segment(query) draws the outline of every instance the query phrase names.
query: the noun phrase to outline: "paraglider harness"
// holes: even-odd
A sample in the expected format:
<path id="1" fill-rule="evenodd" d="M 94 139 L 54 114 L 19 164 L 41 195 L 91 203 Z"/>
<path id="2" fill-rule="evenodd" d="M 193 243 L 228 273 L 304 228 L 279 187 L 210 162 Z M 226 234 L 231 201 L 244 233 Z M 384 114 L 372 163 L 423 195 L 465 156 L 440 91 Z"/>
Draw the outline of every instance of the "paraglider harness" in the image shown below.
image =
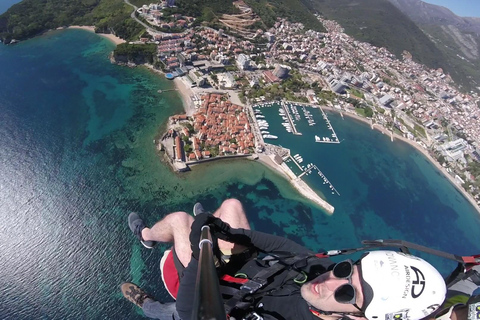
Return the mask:
<path id="1" fill-rule="evenodd" d="M 226 286 L 221 286 L 221 292 L 232 297 L 225 302 L 225 309 L 227 314 L 230 315 L 230 319 L 238 319 L 233 315 L 242 314 L 242 320 L 264 320 L 262 316 L 255 312 L 255 302 L 261 297 L 271 294 L 276 289 L 270 290 L 264 290 L 267 285 L 273 277 L 282 271 L 289 270 L 288 276 L 283 281 L 292 280 L 296 283 L 301 284 L 307 281 L 307 274 L 302 270 L 308 265 L 308 260 L 316 258 L 326 258 L 339 255 L 345 255 L 377 248 L 394 247 L 399 248 L 402 253 L 410 254 L 410 249 L 417 250 L 458 262 L 458 267 L 445 279 L 448 288 L 463 274 L 460 278 L 465 279 L 471 277 L 477 277 L 480 284 L 480 274 L 471 268 L 476 265 L 480 265 L 480 255 L 464 256 L 460 256 L 433 249 L 402 240 L 362 240 L 363 247 L 350 249 L 332 250 L 321 253 L 308 255 L 306 254 L 293 256 L 288 253 L 278 253 L 269 256 L 272 262 L 268 267 L 262 269 L 249 279 L 232 277 L 228 275 L 223 276 L 221 280 L 231 283 L 241 284 L 239 289 Z M 474 299 L 474 301 L 469 301 L 469 320 L 479 319 L 480 311 L 480 299 Z M 319 310 L 310 306 L 310 311 L 319 318 L 322 315 L 329 315 L 333 313 Z"/>

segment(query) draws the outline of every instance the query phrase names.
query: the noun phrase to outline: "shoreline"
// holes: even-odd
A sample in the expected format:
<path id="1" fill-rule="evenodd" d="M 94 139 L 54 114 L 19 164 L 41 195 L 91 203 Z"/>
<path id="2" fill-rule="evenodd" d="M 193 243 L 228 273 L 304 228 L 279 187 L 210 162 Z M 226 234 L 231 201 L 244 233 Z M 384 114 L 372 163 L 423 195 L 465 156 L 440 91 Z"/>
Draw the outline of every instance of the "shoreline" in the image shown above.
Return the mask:
<path id="1" fill-rule="evenodd" d="M 372 130 L 376 130 L 391 137 L 393 142 L 393 138 L 408 144 L 425 156 L 430 163 L 434 165 L 436 169 L 440 171 L 449 181 L 469 202 L 477 211 L 480 215 L 480 207 L 472 196 L 456 183 L 455 179 L 421 146 L 415 141 L 410 140 L 406 138 L 388 130 L 382 126 L 373 124 L 367 119 L 353 113 L 343 110 L 338 110 L 329 106 L 322 106 L 322 109 L 346 115 L 352 119 L 360 121 L 371 126 Z M 334 209 L 330 204 L 316 194 L 310 187 L 306 186 L 309 190 L 304 190 L 305 186 L 301 185 L 291 177 L 288 174 L 281 166 L 276 164 L 268 155 L 259 155 L 259 162 L 279 174 L 287 180 L 293 188 L 297 190 L 302 197 L 321 207 L 325 212 L 331 215 Z M 195 94 L 194 90 L 188 88 L 180 77 L 173 79 L 175 87 L 179 93 L 185 113 L 190 116 L 195 113 L 195 107 L 190 97 Z M 323 202 L 321 203 L 314 197 L 307 195 L 311 192 L 315 193 L 316 197 L 320 198 Z M 317 105 L 308 104 L 313 107 L 318 108 L 320 107 Z M 158 74 L 164 74 L 156 70 Z"/>
<path id="2" fill-rule="evenodd" d="M 258 156 L 257 160 L 264 166 L 283 177 L 298 193 L 302 198 L 314 205 L 319 207 L 322 211 L 329 215 L 333 214 L 335 208 L 329 203 L 321 197 L 302 180 L 296 177 L 285 164 L 279 165 L 272 159 L 270 155 L 262 154 L 257 154 Z M 184 111 L 188 116 L 192 116 L 195 112 L 195 106 L 191 98 L 195 93 L 195 91 L 188 87 L 182 79 L 181 77 L 173 79 L 176 90 L 179 94 L 182 101 Z M 194 166 L 202 164 L 204 162 L 210 162 L 218 159 L 210 159 L 206 161 L 196 161 L 190 164 L 187 163 L 187 166 Z M 244 156 L 235 156 L 233 157 L 221 157 L 221 159 L 247 158 Z M 234 96 L 238 101 L 238 97 L 235 92 Z M 162 74 L 162 72 L 157 72 L 158 74 Z M 151 70 L 151 66 L 147 66 Z"/>
<path id="3" fill-rule="evenodd" d="M 290 176 L 288 171 L 283 167 L 285 164 L 280 165 L 276 164 L 272 158 L 268 155 L 264 154 L 258 154 L 258 161 L 275 172 L 279 174 L 288 181 L 291 186 L 304 198 L 320 208 L 324 212 L 329 215 L 333 215 L 335 209 L 332 205 L 322 198 L 302 180 L 294 175 Z M 294 173 L 290 171 L 292 175 Z"/>
<path id="4" fill-rule="evenodd" d="M 453 185 L 473 206 L 477 211 L 478 214 L 480 214 L 480 207 L 472 196 L 465 190 L 461 186 L 457 184 L 454 178 L 429 154 L 427 150 L 422 147 L 415 141 L 410 140 L 393 132 L 393 133 L 380 125 L 373 125 L 372 130 L 377 130 L 386 135 L 392 136 L 396 139 L 408 144 L 414 148 L 425 156 L 429 162 L 435 166 L 442 174 L 445 177 L 450 181 Z M 352 113 L 346 111 L 341 113 L 351 118 L 365 123 L 371 125 L 370 121 L 367 119 Z M 335 112 L 340 113 L 341 111 L 336 109 L 332 107 L 324 106 L 326 107 L 321 107 L 326 110 Z"/>
<path id="5" fill-rule="evenodd" d="M 173 79 L 173 81 L 174 85 L 177 90 L 179 94 L 183 104 L 183 108 L 187 116 L 192 116 L 195 112 L 195 107 L 191 98 L 191 96 L 195 94 L 194 91 L 187 87 L 187 86 L 181 78 L 182 77 L 177 77 Z"/>
<path id="6" fill-rule="evenodd" d="M 75 26 L 71 26 L 64 28 L 59 28 L 56 30 L 69 29 L 79 29 L 88 31 L 96 34 L 109 40 L 116 45 L 118 45 L 126 42 L 125 40 L 118 37 L 113 34 L 100 33 L 96 33 L 95 31 L 95 27 L 93 26 L 85 26 L 73 25 Z"/>
<path id="7" fill-rule="evenodd" d="M 182 101 L 182 105 L 185 112 L 188 116 L 193 116 L 196 110 L 191 98 L 191 97 L 196 93 L 188 87 L 180 77 L 177 77 L 172 80 L 174 88 L 174 90 L 178 92 Z M 164 78 L 165 73 L 163 71 L 156 69 L 153 65 L 149 64 L 140 65 L 145 67 L 151 71 Z"/>

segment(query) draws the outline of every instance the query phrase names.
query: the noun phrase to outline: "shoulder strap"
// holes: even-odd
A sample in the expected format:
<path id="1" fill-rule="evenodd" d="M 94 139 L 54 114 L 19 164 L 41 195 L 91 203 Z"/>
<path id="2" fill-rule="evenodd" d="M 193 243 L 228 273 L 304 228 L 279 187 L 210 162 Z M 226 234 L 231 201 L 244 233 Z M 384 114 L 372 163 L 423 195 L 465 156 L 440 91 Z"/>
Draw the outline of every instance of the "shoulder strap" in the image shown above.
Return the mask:
<path id="1" fill-rule="evenodd" d="M 304 254 L 286 258 L 278 260 L 278 262 L 268 267 L 263 269 L 255 274 L 253 278 L 242 285 L 238 291 L 225 303 L 225 310 L 228 315 L 234 308 L 245 309 L 251 306 L 251 302 L 244 302 L 243 300 L 248 296 L 253 294 L 262 288 L 268 283 L 268 279 L 283 270 L 287 268 L 293 267 L 298 263 L 307 259 L 313 255 Z"/>

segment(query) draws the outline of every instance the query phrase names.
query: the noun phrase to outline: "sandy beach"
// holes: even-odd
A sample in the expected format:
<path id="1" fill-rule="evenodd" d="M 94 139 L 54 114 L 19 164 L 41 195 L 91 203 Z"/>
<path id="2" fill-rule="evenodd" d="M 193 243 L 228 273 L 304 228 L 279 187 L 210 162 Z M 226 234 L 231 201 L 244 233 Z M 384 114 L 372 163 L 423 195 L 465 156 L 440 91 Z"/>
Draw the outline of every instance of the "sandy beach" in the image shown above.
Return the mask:
<path id="1" fill-rule="evenodd" d="M 195 107 L 191 98 L 191 97 L 194 93 L 184 82 L 181 78 L 182 77 L 178 77 L 173 80 L 173 81 L 181 97 L 185 111 L 188 116 L 192 116 L 195 112 Z"/>
<path id="2" fill-rule="evenodd" d="M 117 45 L 120 44 L 127 42 L 126 41 L 118 37 L 113 34 L 97 33 L 96 34 L 108 39 L 112 42 Z M 66 29 L 80 29 L 95 33 L 95 28 L 94 26 L 70 26 Z"/>
<path id="3" fill-rule="evenodd" d="M 455 188 L 461 192 L 475 208 L 480 215 L 480 207 L 475 200 L 469 193 L 464 190 L 462 186 L 458 185 L 454 178 L 447 172 L 445 168 L 440 165 L 423 147 L 416 142 L 408 139 L 395 133 L 393 133 L 382 126 L 378 125 L 374 125 L 373 129 L 377 130 L 389 136 L 393 135 L 394 138 L 402 141 L 410 145 L 420 152 L 455 186 Z M 371 122 L 367 119 L 352 113 L 348 112 L 342 112 L 342 114 L 354 119 L 358 120 L 371 125 Z M 322 105 L 322 109 L 337 112 L 341 112 L 335 108 L 329 107 L 323 107 Z"/>

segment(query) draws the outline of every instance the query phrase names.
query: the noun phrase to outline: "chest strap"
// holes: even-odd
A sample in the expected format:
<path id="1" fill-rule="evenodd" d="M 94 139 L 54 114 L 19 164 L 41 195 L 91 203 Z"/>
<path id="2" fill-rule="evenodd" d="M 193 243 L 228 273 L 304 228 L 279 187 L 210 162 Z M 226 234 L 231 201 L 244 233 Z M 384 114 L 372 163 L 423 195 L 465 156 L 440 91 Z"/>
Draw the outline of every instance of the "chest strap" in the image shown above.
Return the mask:
<path id="1" fill-rule="evenodd" d="M 225 304 L 226 313 L 229 314 L 234 308 L 241 309 L 246 309 L 251 306 L 252 302 L 244 301 L 246 297 L 255 293 L 262 288 L 268 283 L 268 279 L 285 269 L 295 267 L 297 263 L 302 266 L 296 266 L 299 267 L 303 267 L 306 265 L 306 261 L 311 255 L 304 254 L 278 260 L 275 264 L 263 269 L 256 273 L 254 277 L 243 284 Z"/>

